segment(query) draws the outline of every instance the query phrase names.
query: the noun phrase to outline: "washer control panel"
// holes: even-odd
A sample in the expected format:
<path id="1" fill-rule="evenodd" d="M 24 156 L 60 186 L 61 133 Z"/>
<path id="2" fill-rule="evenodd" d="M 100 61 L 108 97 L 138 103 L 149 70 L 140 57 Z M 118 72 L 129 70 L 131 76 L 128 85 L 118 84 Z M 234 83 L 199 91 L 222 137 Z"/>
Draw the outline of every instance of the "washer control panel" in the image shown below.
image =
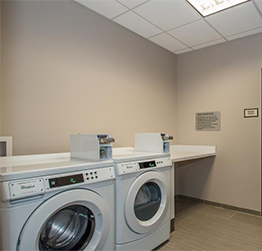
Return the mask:
<path id="1" fill-rule="evenodd" d="M 117 164 L 116 168 L 116 172 L 118 175 L 122 175 L 126 174 L 140 171 L 144 170 L 148 170 L 161 168 L 173 165 L 170 158 L 160 158 L 158 159 L 149 160 L 145 161 L 133 162 L 123 163 Z"/>
<path id="2" fill-rule="evenodd" d="M 107 168 L 100 168 L 89 170 L 88 170 L 84 172 L 71 173 L 62 175 L 58 175 L 44 178 L 47 190 L 51 190 L 63 187 L 75 186 L 83 184 L 83 183 L 88 184 L 115 178 L 114 169 L 114 167 L 109 167 Z"/>
<path id="3" fill-rule="evenodd" d="M 36 178 L 29 179 L 25 179 L 11 182 L 5 182 L 1 183 L 2 197 L 2 201 L 13 201 L 26 198 L 43 195 L 44 194 L 56 190 L 66 189 L 77 186 L 85 185 L 108 180 L 114 179 L 115 177 L 114 166 L 110 167 L 100 168 L 95 169 L 68 173 Z"/>
<path id="4" fill-rule="evenodd" d="M 49 187 L 50 188 L 54 188 L 61 187 L 74 184 L 83 183 L 84 181 L 84 179 L 83 174 L 72 174 L 68 176 L 64 176 L 52 178 L 48 179 Z"/>
<path id="5" fill-rule="evenodd" d="M 89 172 L 88 172 L 84 175 L 86 175 L 86 180 L 95 180 L 99 178 L 100 176 L 99 171 L 95 171 L 93 170 Z"/>

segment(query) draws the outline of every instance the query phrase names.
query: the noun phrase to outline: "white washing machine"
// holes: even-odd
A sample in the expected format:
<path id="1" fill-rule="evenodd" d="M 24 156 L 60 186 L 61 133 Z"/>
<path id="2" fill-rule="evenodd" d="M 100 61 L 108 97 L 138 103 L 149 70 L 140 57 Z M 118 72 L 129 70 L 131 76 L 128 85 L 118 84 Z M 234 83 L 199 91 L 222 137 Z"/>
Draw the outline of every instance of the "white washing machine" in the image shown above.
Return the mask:
<path id="1" fill-rule="evenodd" d="M 155 153 L 130 151 L 114 154 L 113 150 L 113 157 L 115 164 L 116 177 L 115 188 L 115 211 L 116 243 L 115 247 L 116 251 L 121 250 L 121 251 L 128 250 L 133 251 L 148 250 L 152 250 L 170 238 L 170 175 L 172 163 L 171 164 L 170 154 L 166 153 Z"/>
<path id="2" fill-rule="evenodd" d="M 12 167 L 10 160 L 8 166 L 0 165 L 1 174 L 0 181 L 1 200 L 0 209 L 0 250 L 33 251 L 44 251 L 61 250 L 65 251 L 74 250 L 114 250 L 114 181 L 115 177 L 114 170 L 113 161 L 108 161 L 91 163 L 79 161 L 70 161 L 60 162 L 19 166 L 17 162 Z"/>

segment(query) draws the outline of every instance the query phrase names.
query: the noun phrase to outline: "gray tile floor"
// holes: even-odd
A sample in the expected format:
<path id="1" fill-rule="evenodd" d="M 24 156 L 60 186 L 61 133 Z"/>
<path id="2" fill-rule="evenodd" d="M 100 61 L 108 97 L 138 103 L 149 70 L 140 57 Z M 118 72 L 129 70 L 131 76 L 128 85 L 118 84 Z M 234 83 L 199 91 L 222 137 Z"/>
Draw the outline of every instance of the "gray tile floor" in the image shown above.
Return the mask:
<path id="1" fill-rule="evenodd" d="M 172 233 L 169 241 L 157 250 L 161 251 L 182 250 L 194 251 L 193 250 L 199 251 L 201 250 L 228 251 L 262 251 L 262 217 L 216 207 L 203 204 L 199 204 L 187 201 L 179 200 L 176 203 L 176 215 L 175 232 Z"/>

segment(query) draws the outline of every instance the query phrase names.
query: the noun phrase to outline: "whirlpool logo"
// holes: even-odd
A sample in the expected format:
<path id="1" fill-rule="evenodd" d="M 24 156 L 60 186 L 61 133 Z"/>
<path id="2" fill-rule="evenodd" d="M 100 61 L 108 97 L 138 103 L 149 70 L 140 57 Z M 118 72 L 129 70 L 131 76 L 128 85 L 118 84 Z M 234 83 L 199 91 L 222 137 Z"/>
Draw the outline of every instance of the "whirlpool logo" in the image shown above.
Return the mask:
<path id="1" fill-rule="evenodd" d="M 35 188 L 35 185 L 23 185 L 19 187 L 23 190 L 26 189 L 28 189 L 26 190 L 33 188 Z"/>

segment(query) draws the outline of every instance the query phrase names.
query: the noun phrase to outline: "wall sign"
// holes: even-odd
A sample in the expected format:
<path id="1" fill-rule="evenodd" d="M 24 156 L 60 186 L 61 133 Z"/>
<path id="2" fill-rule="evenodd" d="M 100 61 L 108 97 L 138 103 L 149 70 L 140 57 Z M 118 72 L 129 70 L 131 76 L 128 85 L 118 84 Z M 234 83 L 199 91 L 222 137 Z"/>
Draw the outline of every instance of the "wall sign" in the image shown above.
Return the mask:
<path id="1" fill-rule="evenodd" d="M 196 113 L 196 131 L 220 131 L 220 112 L 203 112 L 201 113 Z"/>
<path id="2" fill-rule="evenodd" d="M 257 108 L 251 108 L 247 109 L 244 109 L 244 117 L 247 118 L 258 117 L 259 115 L 259 109 Z"/>

